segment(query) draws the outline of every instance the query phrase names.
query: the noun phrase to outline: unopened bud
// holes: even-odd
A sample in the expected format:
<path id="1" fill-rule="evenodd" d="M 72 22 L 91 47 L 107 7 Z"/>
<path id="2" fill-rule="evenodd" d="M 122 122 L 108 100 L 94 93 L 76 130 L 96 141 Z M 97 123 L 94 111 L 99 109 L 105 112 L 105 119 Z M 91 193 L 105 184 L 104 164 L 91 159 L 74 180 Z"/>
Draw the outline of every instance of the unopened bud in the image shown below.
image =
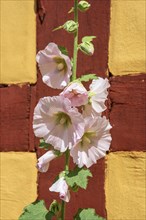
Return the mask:
<path id="1" fill-rule="evenodd" d="M 91 6 L 87 1 L 81 0 L 78 4 L 78 9 L 82 12 L 83 12 L 87 11 L 90 7 Z"/>
<path id="2" fill-rule="evenodd" d="M 78 27 L 78 23 L 77 23 L 72 20 L 70 20 L 66 22 L 63 26 L 63 27 L 67 32 L 72 33 L 76 32 L 76 31 Z"/>
<path id="3" fill-rule="evenodd" d="M 81 51 L 87 55 L 92 56 L 94 52 L 94 45 L 90 42 L 84 42 L 80 44 L 79 47 Z"/>

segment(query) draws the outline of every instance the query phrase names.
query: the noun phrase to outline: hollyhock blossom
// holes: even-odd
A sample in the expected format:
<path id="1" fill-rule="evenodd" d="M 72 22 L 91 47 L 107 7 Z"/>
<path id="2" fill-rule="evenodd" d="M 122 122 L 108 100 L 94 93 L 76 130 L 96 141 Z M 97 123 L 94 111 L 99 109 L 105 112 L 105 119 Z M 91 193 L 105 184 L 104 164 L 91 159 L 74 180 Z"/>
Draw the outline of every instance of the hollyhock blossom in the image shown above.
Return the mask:
<path id="1" fill-rule="evenodd" d="M 49 43 L 47 47 L 43 50 L 39 51 L 36 57 L 36 59 L 38 63 L 42 77 L 43 82 L 49 86 L 50 87 L 58 89 L 62 89 L 68 84 L 70 80 L 70 76 L 72 75 L 71 68 L 71 61 L 69 57 L 61 53 L 61 52 L 58 47 L 55 43 Z"/>
<path id="2" fill-rule="evenodd" d="M 93 80 L 89 87 L 90 89 L 89 93 L 90 101 L 91 104 L 93 109 L 98 113 L 100 113 L 104 111 L 106 109 L 105 102 L 107 98 L 108 92 L 107 90 L 110 86 L 108 79 L 104 79 L 99 77 L 97 80 Z"/>
<path id="3" fill-rule="evenodd" d="M 76 163 L 80 168 L 84 166 L 84 165 L 88 168 L 94 164 L 99 159 L 105 156 L 106 155 L 106 151 L 109 150 L 110 145 L 111 141 L 111 137 L 110 132 L 111 126 L 109 122 L 106 118 L 107 117 L 101 117 L 99 116 L 95 118 L 89 117 L 85 118 L 85 132 L 80 141 L 72 147 L 70 153 L 73 158 L 74 163 Z"/>
<path id="4" fill-rule="evenodd" d="M 34 132 L 37 137 L 43 137 L 46 143 L 48 143 L 52 145 L 57 150 L 64 152 L 67 148 L 71 148 L 82 136 L 84 132 L 85 123 L 83 118 L 76 108 L 72 107 L 69 99 L 61 97 L 62 96 L 56 96 L 52 97 L 45 97 L 40 99 L 36 107 L 35 106 L 33 121 L 33 126 Z"/>
<path id="5" fill-rule="evenodd" d="M 40 172 L 47 172 L 47 169 L 48 171 L 50 161 L 56 158 L 58 156 L 56 155 L 55 154 L 53 150 L 51 150 L 47 152 L 38 159 L 37 167 Z"/>
<path id="6" fill-rule="evenodd" d="M 58 192 L 59 194 L 60 199 L 66 201 L 64 202 L 69 202 L 70 198 L 70 193 L 68 189 L 68 186 L 64 178 L 65 177 L 62 177 L 60 178 L 48 189 L 52 192 Z"/>
<path id="7" fill-rule="evenodd" d="M 92 103 L 89 103 L 83 106 L 83 110 L 82 113 L 83 117 L 89 117 L 90 116 L 94 118 L 95 117 L 101 116 L 101 113 L 97 113 L 93 108 L 91 104 Z"/>
<path id="8" fill-rule="evenodd" d="M 84 105 L 88 103 L 88 93 L 84 86 L 80 83 L 78 82 L 74 82 L 72 83 L 71 83 L 66 87 L 62 93 L 60 93 L 60 95 L 65 97 L 69 99 L 71 102 L 72 106 L 79 106 Z"/>

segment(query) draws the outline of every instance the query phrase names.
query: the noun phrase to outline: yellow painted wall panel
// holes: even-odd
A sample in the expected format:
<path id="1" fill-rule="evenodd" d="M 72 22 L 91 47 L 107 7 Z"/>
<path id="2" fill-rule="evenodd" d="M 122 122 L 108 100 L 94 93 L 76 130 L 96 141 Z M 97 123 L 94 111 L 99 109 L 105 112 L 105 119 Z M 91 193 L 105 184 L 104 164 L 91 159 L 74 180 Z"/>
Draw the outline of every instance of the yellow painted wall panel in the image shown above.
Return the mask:
<path id="1" fill-rule="evenodd" d="M 1 173 L 0 190 L 0 211 L 1 209 L 0 216 L 0 220 L 17 220 L 25 206 L 36 200 L 37 196 L 37 169 L 35 168 L 36 162 L 36 154 L 34 153 L 22 152 L 1 152 L 0 155 L 0 169 Z"/>
<path id="2" fill-rule="evenodd" d="M 146 152 L 136 152 L 118 152 L 110 153 L 107 157 L 106 181 L 105 182 L 106 204 L 108 220 L 145 220 L 146 218 L 146 187 L 145 189 L 146 183 Z"/>
<path id="3" fill-rule="evenodd" d="M 36 83 L 36 66 L 35 62 L 36 46 L 36 23 L 34 7 L 34 2 L 36 1 L 30 0 L 0 0 L 1 12 L 1 43 L 0 47 L 1 57 L 1 61 L 0 84 L 6 84 L 25 83 L 27 82 L 32 83 Z"/>
<path id="4" fill-rule="evenodd" d="M 141 73 L 143 72 L 146 73 L 146 0 L 111 0 L 111 14 L 110 31 L 109 54 L 109 68 L 110 72 L 114 75 L 121 75 Z"/>

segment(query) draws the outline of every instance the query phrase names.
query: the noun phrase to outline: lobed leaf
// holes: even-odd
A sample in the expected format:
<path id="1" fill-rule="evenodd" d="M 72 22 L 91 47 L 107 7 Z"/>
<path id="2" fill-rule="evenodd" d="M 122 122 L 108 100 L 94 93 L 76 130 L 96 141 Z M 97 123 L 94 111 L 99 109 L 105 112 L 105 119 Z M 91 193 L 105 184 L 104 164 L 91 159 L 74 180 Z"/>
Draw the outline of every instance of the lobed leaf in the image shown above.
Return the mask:
<path id="1" fill-rule="evenodd" d="M 79 209 L 77 213 L 74 217 L 74 220 L 105 220 L 105 219 L 97 215 L 96 214 L 95 209 L 89 208 L 87 209 Z"/>
<path id="2" fill-rule="evenodd" d="M 90 42 L 97 37 L 95 36 L 86 36 L 82 38 L 82 42 Z"/>
<path id="3" fill-rule="evenodd" d="M 87 188 L 88 181 L 88 177 L 92 177 L 92 174 L 89 169 L 75 167 L 75 169 L 74 170 L 69 172 L 65 178 L 66 178 L 67 183 L 70 187 L 74 188 L 74 186 L 77 186 L 82 188 L 85 189 Z"/>
<path id="4" fill-rule="evenodd" d="M 25 207 L 23 212 L 19 218 L 19 220 L 51 220 L 54 215 L 54 213 L 50 211 L 47 210 L 44 204 L 44 201 L 42 200 L 38 201 L 32 203 Z"/>
<path id="5" fill-rule="evenodd" d="M 95 75 L 97 74 L 85 74 L 87 75 L 82 75 L 78 80 L 81 82 L 88 82 L 88 81 L 93 79 L 97 79 L 99 78 Z"/>

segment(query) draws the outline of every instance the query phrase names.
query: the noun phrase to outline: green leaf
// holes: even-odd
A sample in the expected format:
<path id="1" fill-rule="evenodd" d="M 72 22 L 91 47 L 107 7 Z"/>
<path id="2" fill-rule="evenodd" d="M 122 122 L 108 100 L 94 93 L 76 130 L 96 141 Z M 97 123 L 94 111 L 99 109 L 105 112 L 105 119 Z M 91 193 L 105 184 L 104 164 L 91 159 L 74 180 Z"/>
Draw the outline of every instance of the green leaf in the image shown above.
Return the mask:
<path id="1" fill-rule="evenodd" d="M 55 214 L 47 210 L 44 204 L 44 201 L 42 200 L 39 201 L 37 201 L 32 203 L 24 208 L 24 211 L 19 218 L 19 220 L 51 220 L 54 215 Z"/>
<path id="2" fill-rule="evenodd" d="M 97 37 L 95 36 L 86 36 L 82 38 L 82 42 L 90 42 Z"/>
<path id="3" fill-rule="evenodd" d="M 62 54 L 67 55 L 68 57 L 68 52 L 67 48 L 66 48 L 63 46 L 58 46 L 58 47 Z"/>
<path id="4" fill-rule="evenodd" d="M 97 215 L 96 216 L 95 209 L 89 208 L 87 209 L 79 209 L 77 213 L 74 217 L 74 220 L 105 220 L 105 219 Z"/>
<path id="5" fill-rule="evenodd" d="M 88 81 L 93 79 L 97 79 L 99 78 L 95 75 L 97 74 L 85 74 L 87 75 L 83 75 L 78 79 L 80 82 L 85 81 L 83 82 L 88 82 Z"/>
<path id="6" fill-rule="evenodd" d="M 76 185 L 84 189 L 88 188 L 87 187 L 88 181 L 88 177 L 92 177 L 92 174 L 89 169 L 75 167 L 75 169 L 74 170 L 69 172 L 65 178 L 66 178 L 67 183 L 70 187 L 74 188 L 75 184 Z"/>

